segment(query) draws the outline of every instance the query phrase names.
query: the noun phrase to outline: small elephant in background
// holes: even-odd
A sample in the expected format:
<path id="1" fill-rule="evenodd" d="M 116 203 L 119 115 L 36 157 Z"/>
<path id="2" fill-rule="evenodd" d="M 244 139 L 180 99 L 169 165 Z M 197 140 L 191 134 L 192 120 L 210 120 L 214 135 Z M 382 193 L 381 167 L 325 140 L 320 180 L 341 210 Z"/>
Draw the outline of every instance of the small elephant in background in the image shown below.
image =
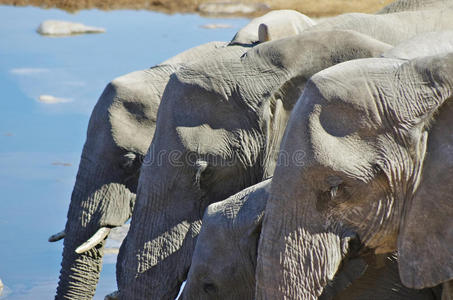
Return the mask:
<path id="1" fill-rule="evenodd" d="M 408 60 L 419 57 L 436 55 L 444 53 L 453 52 L 453 30 L 448 30 L 446 31 L 432 32 L 420 34 L 413 37 L 399 44 L 393 48 L 383 53 L 381 56 L 385 58 L 392 58 Z"/>
<path id="2" fill-rule="evenodd" d="M 95 292 L 102 264 L 103 248 L 111 228 L 121 226 L 130 218 L 134 206 L 140 168 L 144 157 L 154 134 L 158 108 L 162 95 L 171 75 L 186 61 L 201 57 L 205 57 L 222 49 L 227 44 L 222 42 L 212 42 L 188 50 L 153 68 L 134 72 L 117 78 L 107 85 L 94 108 L 89 122 L 85 144 L 83 150 L 67 216 L 66 229 L 48 238 L 51 243 L 64 238 L 64 250 L 56 299 L 91 299 Z"/>
<path id="3" fill-rule="evenodd" d="M 263 215 L 267 200 L 271 178 L 250 187 L 222 201 L 209 205 L 205 212 L 202 222 L 202 226 L 193 255 L 192 262 L 182 296 L 183 300 L 226 299 L 239 299 L 243 300 L 254 299 L 255 287 L 255 271 L 257 255 L 257 248 L 260 235 Z"/>
<path id="4" fill-rule="evenodd" d="M 453 30 L 453 6 L 443 9 L 404 11 L 387 14 L 377 14 L 349 13 L 325 19 L 317 24 L 306 29 L 304 32 L 308 32 L 324 30 L 352 30 L 369 36 L 375 39 L 394 46 L 408 39 L 420 34 L 444 30 Z M 418 26 L 421 22 L 423 22 L 423 26 Z"/>
<path id="5" fill-rule="evenodd" d="M 230 197 L 223 201 L 212 204 L 206 209 L 203 219 L 201 231 L 198 238 L 187 279 L 182 295 L 182 300 L 210 300 L 214 299 L 231 300 L 239 299 L 244 300 L 255 300 L 255 273 L 258 245 L 266 203 L 268 198 L 271 178 L 244 190 Z M 396 255 L 379 255 L 367 261 L 361 258 L 350 258 L 337 273 L 320 299 L 351 300 L 366 300 L 370 299 L 389 300 L 431 300 L 440 299 L 441 288 L 418 290 L 406 288 L 400 283 Z"/>
<path id="6" fill-rule="evenodd" d="M 309 17 L 294 10 L 274 10 L 254 19 L 248 24 L 240 30 L 237 33 L 231 41 L 230 45 L 238 44 L 241 45 L 251 45 L 268 41 L 287 37 L 301 33 L 306 29 L 316 24 L 316 22 L 309 18 Z"/>
<path id="7" fill-rule="evenodd" d="M 391 3 L 383 8 L 376 13 L 379 14 L 385 14 L 406 11 L 413 11 L 438 9 L 453 8 L 453 0 L 398 0 Z"/>

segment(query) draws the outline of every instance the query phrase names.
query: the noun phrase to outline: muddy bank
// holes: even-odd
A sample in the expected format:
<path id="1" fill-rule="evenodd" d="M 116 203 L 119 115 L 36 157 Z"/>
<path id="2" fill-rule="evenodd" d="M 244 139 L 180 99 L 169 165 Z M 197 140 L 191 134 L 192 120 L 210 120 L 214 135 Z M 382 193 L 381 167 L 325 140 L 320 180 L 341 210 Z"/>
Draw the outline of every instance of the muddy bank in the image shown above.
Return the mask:
<path id="1" fill-rule="evenodd" d="M 229 15 L 236 16 L 251 16 L 262 15 L 266 10 L 273 9 L 294 9 L 313 17 L 334 15 L 347 12 L 375 12 L 394 0 L 302 0 L 244 0 L 239 2 L 224 0 L 174 0 L 170 1 L 166 0 L 0 0 L 0 4 L 20 6 L 26 6 L 30 5 L 45 8 L 57 8 L 72 12 L 81 10 L 94 8 L 104 10 L 129 9 L 140 9 L 158 11 L 166 13 L 198 13 L 205 15 L 202 11 L 203 5 L 214 3 L 225 3 L 247 4 L 257 9 L 239 11 L 235 11 Z M 229 13 L 220 13 L 224 16 Z"/>

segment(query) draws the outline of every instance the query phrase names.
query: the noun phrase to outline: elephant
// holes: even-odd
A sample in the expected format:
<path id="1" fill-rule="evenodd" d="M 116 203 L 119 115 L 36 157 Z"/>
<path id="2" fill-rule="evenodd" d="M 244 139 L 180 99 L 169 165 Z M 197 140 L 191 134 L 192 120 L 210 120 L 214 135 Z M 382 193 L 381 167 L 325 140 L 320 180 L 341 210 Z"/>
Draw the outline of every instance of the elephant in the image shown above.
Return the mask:
<path id="1" fill-rule="evenodd" d="M 201 231 L 197 241 L 186 283 L 182 296 L 182 300 L 195 300 L 230 299 L 253 300 L 255 293 L 255 273 L 258 245 L 266 202 L 269 195 L 269 190 L 271 178 L 244 190 L 222 201 L 209 205 L 204 214 Z M 354 299 L 366 300 L 371 299 L 389 300 L 404 299 L 410 300 L 439 299 L 440 295 L 439 288 L 419 290 L 404 288 L 399 279 L 397 261 L 394 254 L 389 255 L 383 254 L 374 261 L 365 262 L 363 258 L 353 258 L 344 264 L 321 297 L 321 299 L 349 300 Z"/>
<path id="2" fill-rule="evenodd" d="M 64 238 L 64 248 L 56 299 L 91 299 L 94 295 L 102 264 L 104 241 L 111 228 L 123 225 L 130 217 L 134 204 L 141 162 L 147 151 L 154 133 L 158 106 L 166 85 L 170 77 L 182 62 L 196 56 L 208 55 L 220 50 L 226 43 L 212 42 L 184 52 L 172 59 L 173 64 L 166 63 L 149 69 L 130 73 L 115 79 L 107 85 L 92 112 L 82 153 L 77 176 L 70 202 L 65 229 L 49 238 L 51 242 Z"/>
<path id="3" fill-rule="evenodd" d="M 417 289 L 448 283 L 453 277 L 453 225 L 452 186 L 450 182 L 453 175 L 453 137 L 451 130 L 453 123 L 453 52 L 405 60 L 390 58 L 376 58 L 356 60 L 337 65 L 322 71 L 311 77 L 289 120 L 281 146 L 285 158 L 296 151 L 305 153 L 300 161 L 287 165 L 279 164 L 275 171 L 266 208 L 259 247 L 256 274 L 256 299 L 315 299 L 319 297 L 344 260 L 351 256 L 365 257 L 398 251 L 398 267 L 402 285 Z"/>
<path id="4" fill-rule="evenodd" d="M 417 57 L 424 56 L 429 56 L 449 52 L 453 52 L 453 31 L 445 31 L 424 33 L 413 37 L 399 44 L 398 45 L 382 54 L 382 57 L 391 58 L 396 58 L 409 60 Z"/>
<path id="5" fill-rule="evenodd" d="M 453 0 L 398 0 L 386 6 L 380 10 L 377 14 L 385 14 L 406 11 L 427 10 L 432 9 L 436 9 L 453 8 Z"/>
<path id="6" fill-rule="evenodd" d="M 255 272 L 258 242 L 260 234 L 262 219 L 268 195 L 268 189 L 271 179 L 267 179 L 244 190 L 224 200 L 208 206 L 203 217 L 201 230 L 196 245 L 186 283 L 182 295 L 182 300 L 229 299 L 253 300 L 255 288 Z"/>
<path id="7" fill-rule="evenodd" d="M 386 44 L 352 31 L 318 31 L 259 44 L 240 56 L 224 54 L 182 67 L 173 75 L 165 90 L 159 110 L 155 135 L 141 169 L 136 203 L 129 232 L 120 249 L 117 266 L 117 281 L 121 299 L 174 299 L 187 275 L 204 210 L 209 205 L 267 178 L 273 173 L 278 147 L 291 110 L 304 87 L 306 81 L 311 75 L 336 63 L 362 57 L 376 57 L 392 47 Z"/>
<path id="8" fill-rule="evenodd" d="M 408 39 L 420 34 L 429 32 L 453 29 L 453 6 L 452 8 L 403 12 L 376 15 L 372 14 L 354 13 L 349 13 L 326 19 L 305 30 L 308 32 L 322 30 L 353 30 L 369 36 L 375 39 L 394 46 Z"/>
<path id="9" fill-rule="evenodd" d="M 237 44 L 242 45 L 249 45 L 291 36 L 302 32 L 306 29 L 316 24 L 314 21 L 305 15 L 293 10 L 274 10 L 254 19 L 248 24 L 236 33 L 236 34 L 229 44 L 233 45 Z"/>

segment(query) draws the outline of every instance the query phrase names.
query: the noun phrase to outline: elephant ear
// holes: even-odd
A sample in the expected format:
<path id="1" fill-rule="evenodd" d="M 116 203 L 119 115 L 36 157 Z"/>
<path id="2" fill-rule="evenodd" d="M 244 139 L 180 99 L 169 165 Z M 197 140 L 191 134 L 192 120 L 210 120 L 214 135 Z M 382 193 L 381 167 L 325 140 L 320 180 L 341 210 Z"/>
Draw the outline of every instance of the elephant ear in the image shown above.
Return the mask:
<path id="1" fill-rule="evenodd" d="M 410 111 L 411 117 L 410 123 L 414 125 L 421 122 L 426 131 L 420 135 L 422 141 L 418 143 L 419 148 L 426 148 L 421 150 L 420 169 L 419 177 L 415 184 L 414 193 L 411 198 L 406 201 L 398 239 L 399 263 L 400 276 L 403 284 L 408 287 L 418 289 L 434 286 L 453 278 L 453 130 L 453 53 L 449 54 L 423 58 L 409 62 L 412 72 L 408 77 L 417 85 L 418 96 L 414 97 L 417 101 L 412 103 L 408 102 L 405 108 Z M 408 84 L 402 91 L 414 90 Z M 431 122 L 430 128 L 427 122 Z"/>
<path id="2" fill-rule="evenodd" d="M 267 179 L 243 191 L 243 192 L 248 194 L 243 194 L 240 200 L 242 206 L 241 206 L 233 223 L 234 231 L 239 234 L 239 246 L 242 251 L 249 254 L 254 267 L 256 267 L 256 263 L 259 239 L 261 231 L 265 207 L 269 196 L 269 190 L 271 183 L 271 179 Z"/>
<path id="3" fill-rule="evenodd" d="M 111 124 L 111 133 L 115 142 L 118 146 L 130 151 L 145 155 L 154 133 L 157 115 L 157 111 L 165 88 L 171 75 L 175 70 L 174 66 L 164 65 L 145 70 L 133 72 L 117 78 L 110 84 L 109 89 L 113 94 L 113 102 L 108 109 L 109 113 L 109 120 Z"/>

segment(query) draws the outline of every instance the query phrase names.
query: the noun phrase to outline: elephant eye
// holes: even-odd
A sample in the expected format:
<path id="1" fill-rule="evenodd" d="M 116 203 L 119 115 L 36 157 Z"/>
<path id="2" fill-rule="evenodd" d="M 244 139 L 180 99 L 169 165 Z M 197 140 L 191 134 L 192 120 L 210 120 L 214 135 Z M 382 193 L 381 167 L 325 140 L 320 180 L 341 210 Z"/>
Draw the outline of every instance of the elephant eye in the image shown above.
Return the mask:
<path id="1" fill-rule="evenodd" d="M 336 203 L 341 203 L 347 201 L 350 197 L 350 195 L 347 184 L 342 183 L 341 184 L 331 187 L 330 192 L 329 190 L 330 196 L 330 200 L 335 202 Z"/>
<path id="2" fill-rule="evenodd" d="M 204 283 L 203 286 L 203 291 L 208 294 L 213 294 L 217 292 L 217 288 L 215 284 L 211 283 Z"/>
<path id="3" fill-rule="evenodd" d="M 342 183 L 331 187 L 326 191 L 320 192 L 318 195 L 318 199 L 316 203 L 316 206 L 319 211 L 323 211 L 337 204 L 344 202 L 349 198 L 349 194 L 346 189 L 346 185 Z"/>
<path id="4" fill-rule="evenodd" d="M 134 164 L 136 158 L 136 154 L 131 152 L 128 152 L 121 157 L 120 166 L 123 169 L 131 169 Z"/>

